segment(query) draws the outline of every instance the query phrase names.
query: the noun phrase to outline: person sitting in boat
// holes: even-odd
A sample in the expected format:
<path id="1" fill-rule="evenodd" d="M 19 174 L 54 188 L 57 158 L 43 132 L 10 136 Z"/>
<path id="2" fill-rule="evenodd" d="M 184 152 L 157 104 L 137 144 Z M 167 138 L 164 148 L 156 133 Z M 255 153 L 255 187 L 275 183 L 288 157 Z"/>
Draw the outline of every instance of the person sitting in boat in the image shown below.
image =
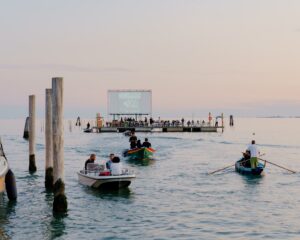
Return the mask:
<path id="1" fill-rule="evenodd" d="M 243 161 L 242 165 L 245 167 L 250 168 L 251 166 L 250 162 L 251 154 L 247 149 L 245 153 L 243 153 L 243 157 L 242 161 Z"/>
<path id="2" fill-rule="evenodd" d="M 138 140 L 137 143 L 137 148 L 141 148 L 142 147 L 141 140 Z"/>
<path id="3" fill-rule="evenodd" d="M 110 165 L 111 176 L 112 175 L 121 175 L 122 173 L 122 163 L 120 162 L 120 158 L 116 156 L 112 159 L 111 167 Z"/>
<path id="4" fill-rule="evenodd" d="M 131 149 L 132 149 L 136 148 L 137 144 L 137 136 L 136 138 L 135 133 L 133 130 L 131 133 L 131 137 L 129 139 Z"/>
<path id="5" fill-rule="evenodd" d="M 251 156 L 250 160 L 251 168 L 254 169 L 258 166 L 258 159 L 259 151 L 255 142 L 255 140 L 252 140 L 251 144 L 248 146 L 247 151 L 251 152 L 250 153 L 250 158 Z"/>
<path id="6" fill-rule="evenodd" d="M 151 146 L 151 144 L 148 140 L 148 138 L 145 138 L 145 140 L 142 146 L 148 148 L 152 147 Z"/>
<path id="7" fill-rule="evenodd" d="M 85 170 L 87 170 L 87 165 L 90 163 L 95 163 L 96 157 L 96 155 L 95 154 L 91 154 L 89 159 L 87 161 L 86 159 L 85 166 Z"/>
<path id="8" fill-rule="evenodd" d="M 106 168 L 110 170 L 111 168 L 112 161 L 115 156 L 114 154 L 110 154 L 109 157 L 109 159 L 106 163 Z"/>

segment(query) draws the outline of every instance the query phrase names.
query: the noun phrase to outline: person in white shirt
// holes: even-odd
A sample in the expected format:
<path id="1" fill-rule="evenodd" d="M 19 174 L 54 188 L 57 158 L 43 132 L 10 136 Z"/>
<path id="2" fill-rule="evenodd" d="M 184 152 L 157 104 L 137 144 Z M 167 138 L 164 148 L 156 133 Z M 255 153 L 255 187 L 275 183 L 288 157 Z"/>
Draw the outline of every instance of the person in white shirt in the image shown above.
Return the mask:
<path id="1" fill-rule="evenodd" d="M 250 153 L 250 155 L 251 159 L 250 157 L 251 168 L 254 169 L 258 166 L 258 161 L 259 151 L 255 142 L 255 140 L 252 140 L 251 146 L 250 144 L 247 149 L 247 151 L 251 152 Z"/>
<path id="2" fill-rule="evenodd" d="M 122 163 L 120 162 L 120 158 L 118 157 L 114 157 L 112 160 L 112 162 L 110 166 L 111 175 L 121 175 L 122 173 Z"/>

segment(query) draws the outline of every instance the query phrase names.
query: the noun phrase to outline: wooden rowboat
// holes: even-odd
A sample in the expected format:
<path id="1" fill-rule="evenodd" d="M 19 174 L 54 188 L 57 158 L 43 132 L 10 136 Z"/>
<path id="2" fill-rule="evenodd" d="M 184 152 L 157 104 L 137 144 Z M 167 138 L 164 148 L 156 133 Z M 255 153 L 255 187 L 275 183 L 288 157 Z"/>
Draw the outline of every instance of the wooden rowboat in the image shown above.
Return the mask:
<path id="1" fill-rule="evenodd" d="M 235 168 L 236 172 L 241 173 L 239 174 L 251 175 L 256 176 L 261 175 L 265 167 L 265 164 L 259 162 L 257 167 L 254 169 L 251 168 L 244 165 L 244 158 L 241 159 L 235 163 Z"/>
<path id="2" fill-rule="evenodd" d="M 124 154 L 124 156 L 129 158 L 133 160 L 139 160 L 152 159 L 154 154 L 155 150 L 151 148 L 141 147 L 143 148 L 137 148 L 125 151 Z"/>

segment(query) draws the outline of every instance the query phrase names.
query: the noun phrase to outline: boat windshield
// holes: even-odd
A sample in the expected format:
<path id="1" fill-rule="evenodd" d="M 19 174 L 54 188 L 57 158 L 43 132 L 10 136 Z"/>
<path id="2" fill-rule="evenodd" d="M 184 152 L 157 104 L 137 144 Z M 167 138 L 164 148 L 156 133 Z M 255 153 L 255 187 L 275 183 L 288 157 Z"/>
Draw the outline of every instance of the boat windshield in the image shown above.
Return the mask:
<path id="1" fill-rule="evenodd" d="M 92 176 L 111 176 L 111 174 L 110 170 L 106 169 L 105 164 L 101 164 L 89 163 L 87 165 L 87 169 L 85 170 L 86 169 L 79 171 L 83 174 L 89 175 Z M 120 175 L 130 175 L 134 174 L 134 172 L 126 168 L 123 168 L 122 170 L 122 174 Z"/>

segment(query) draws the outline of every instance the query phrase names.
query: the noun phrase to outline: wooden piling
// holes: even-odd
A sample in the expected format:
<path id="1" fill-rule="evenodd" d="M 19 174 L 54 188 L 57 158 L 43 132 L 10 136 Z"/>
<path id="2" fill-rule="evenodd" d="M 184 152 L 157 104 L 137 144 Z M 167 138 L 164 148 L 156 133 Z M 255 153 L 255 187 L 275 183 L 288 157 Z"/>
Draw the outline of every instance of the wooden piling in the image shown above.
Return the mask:
<path id="1" fill-rule="evenodd" d="M 24 129 L 23 138 L 27 140 L 29 139 L 29 117 L 27 117 L 25 123 Z"/>
<path id="2" fill-rule="evenodd" d="M 234 126 L 234 124 L 233 115 L 230 115 L 230 126 Z"/>
<path id="3" fill-rule="evenodd" d="M 29 98 L 29 172 L 33 173 L 34 172 L 37 170 L 35 160 L 35 140 L 36 122 L 35 103 L 35 95 L 30 95 Z"/>
<path id="4" fill-rule="evenodd" d="M 64 138 L 63 115 L 63 78 L 52 78 L 52 124 L 53 146 L 53 168 L 54 184 L 54 193 L 53 212 L 58 213 L 65 213 L 67 210 L 67 199 L 65 195 L 64 174 Z"/>
<path id="5" fill-rule="evenodd" d="M 52 121 L 52 89 L 46 89 L 46 93 L 45 120 L 45 185 L 46 189 L 51 190 L 53 189 L 54 180 L 53 173 L 53 142 Z"/>

